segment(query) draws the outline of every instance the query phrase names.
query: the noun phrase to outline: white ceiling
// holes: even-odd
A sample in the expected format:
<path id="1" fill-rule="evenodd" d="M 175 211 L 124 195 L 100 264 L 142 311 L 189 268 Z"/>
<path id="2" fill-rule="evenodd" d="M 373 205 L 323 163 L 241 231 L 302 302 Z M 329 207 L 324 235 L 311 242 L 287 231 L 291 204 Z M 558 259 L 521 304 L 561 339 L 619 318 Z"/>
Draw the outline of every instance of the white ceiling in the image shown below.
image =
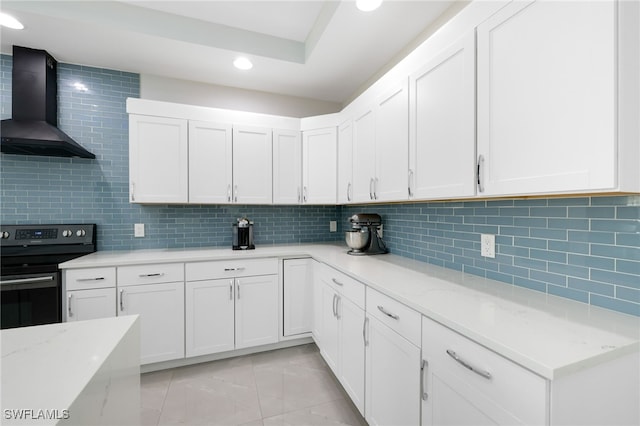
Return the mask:
<path id="1" fill-rule="evenodd" d="M 133 0 L 114 1 L 8 1 L 0 3 L 2 11 L 15 15 L 26 27 L 20 31 L 1 28 L 1 53 L 11 54 L 11 45 L 17 45 L 46 50 L 60 62 L 88 65 L 144 74 L 148 74 L 333 102 L 344 103 L 370 79 L 434 23 L 456 0 L 386 0 L 378 10 L 366 13 L 356 9 L 354 1 L 316 1 L 312 0 L 282 1 L 258 0 L 210 1 Z M 250 57 L 255 66 L 251 71 L 237 71 L 231 63 L 240 54 Z"/>

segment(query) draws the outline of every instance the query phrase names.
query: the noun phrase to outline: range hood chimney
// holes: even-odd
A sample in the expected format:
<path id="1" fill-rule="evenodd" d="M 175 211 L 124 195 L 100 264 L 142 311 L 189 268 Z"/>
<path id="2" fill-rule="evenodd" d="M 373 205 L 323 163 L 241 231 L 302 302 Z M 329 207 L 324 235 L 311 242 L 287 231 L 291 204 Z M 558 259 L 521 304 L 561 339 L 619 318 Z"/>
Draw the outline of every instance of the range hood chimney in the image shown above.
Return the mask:
<path id="1" fill-rule="evenodd" d="M 2 120 L 0 131 L 0 151 L 9 154 L 37 155 L 63 157 L 75 157 L 95 159 L 95 155 L 85 149 L 63 132 L 57 128 L 57 61 L 45 51 L 16 46 L 13 46 L 12 97 L 12 119 Z"/>

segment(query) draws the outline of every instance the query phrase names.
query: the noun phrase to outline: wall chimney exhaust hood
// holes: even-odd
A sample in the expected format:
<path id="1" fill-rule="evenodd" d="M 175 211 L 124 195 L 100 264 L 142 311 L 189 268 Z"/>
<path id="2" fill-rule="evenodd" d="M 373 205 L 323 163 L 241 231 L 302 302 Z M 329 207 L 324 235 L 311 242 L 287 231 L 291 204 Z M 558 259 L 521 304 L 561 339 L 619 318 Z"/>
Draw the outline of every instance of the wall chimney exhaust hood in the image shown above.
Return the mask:
<path id="1" fill-rule="evenodd" d="M 13 46 L 12 97 L 12 119 L 2 120 L 0 131 L 0 151 L 9 154 L 38 155 L 44 156 L 73 157 L 95 159 L 95 155 L 88 151 L 63 132 L 57 128 L 57 61 L 45 51 L 16 46 Z"/>

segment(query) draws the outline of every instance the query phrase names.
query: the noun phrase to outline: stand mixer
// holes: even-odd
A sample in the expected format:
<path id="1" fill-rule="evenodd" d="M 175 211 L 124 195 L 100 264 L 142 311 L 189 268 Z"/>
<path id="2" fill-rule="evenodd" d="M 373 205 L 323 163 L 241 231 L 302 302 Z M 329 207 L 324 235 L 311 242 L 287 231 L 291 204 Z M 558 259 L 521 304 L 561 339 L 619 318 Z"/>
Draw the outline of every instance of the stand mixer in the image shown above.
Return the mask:
<path id="1" fill-rule="evenodd" d="M 345 232 L 345 240 L 350 249 L 347 254 L 354 255 L 371 255 L 388 253 L 389 252 L 379 234 L 379 229 L 382 224 L 380 215 L 376 214 L 359 213 L 352 215 L 349 219 L 352 229 Z"/>

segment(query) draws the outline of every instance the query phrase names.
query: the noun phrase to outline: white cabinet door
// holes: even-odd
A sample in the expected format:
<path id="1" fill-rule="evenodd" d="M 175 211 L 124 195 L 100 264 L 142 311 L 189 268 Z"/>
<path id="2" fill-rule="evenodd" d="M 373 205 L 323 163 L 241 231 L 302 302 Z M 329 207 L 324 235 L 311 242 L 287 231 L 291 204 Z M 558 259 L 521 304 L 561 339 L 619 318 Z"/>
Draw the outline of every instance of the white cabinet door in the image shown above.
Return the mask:
<path id="1" fill-rule="evenodd" d="M 353 202 L 364 202 L 373 201 L 373 188 L 375 176 L 375 125 L 374 112 L 372 108 L 367 108 L 355 115 L 353 122 Z"/>
<path id="2" fill-rule="evenodd" d="M 335 127 L 313 130 L 303 132 L 303 203 L 308 204 L 336 204 L 337 154 L 337 136 Z"/>
<path id="3" fill-rule="evenodd" d="M 353 124 L 350 119 L 340 125 L 338 131 L 338 155 L 337 200 L 338 204 L 344 204 L 352 201 L 353 189 L 352 185 L 353 179 Z"/>
<path id="4" fill-rule="evenodd" d="M 313 319 L 313 275 L 311 259 L 285 259 L 283 262 L 283 332 L 284 336 L 289 336 L 311 332 Z"/>
<path id="5" fill-rule="evenodd" d="M 213 203 L 222 204 L 231 202 L 232 180 L 232 130 L 230 124 L 222 124 L 194 121 L 189 121 L 189 203 Z"/>
<path id="6" fill-rule="evenodd" d="M 218 279 L 200 281 L 186 282 L 185 287 L 185 352 L 187 357 L 203 355 L 232 350 L 234 349 L 234 279 Z"/>
<path id="7" fill-rule="evenodd" d="M 278 282 L 277 275 L 260 276 L 235 278 L 236 290 L 235 332 L 236 340 L 236 349 L 278 342 Z"/>
<path id="8" fill-rule="evenodd" d="M 420 349 L 405 339 L 372 316 L 366 315 L 369 321 L 367 337 L 368 343 L 366 347 L 366 393 L 365 417 L 369 425 L 420 425 Z"/>
<path id="9" fill-rule="evenodd" d="M 478 150 L 480 165 L 480 193 L 487 195 L 554 193 L 614 188 L 616 184 L 616 30 L 616 1 L 572 2 L 539 1 L 535 2 L 513 2 L 502 9 L 478 27 Z"/>
<path id="10" fill-rule="evenodd" d="M 272 204 L 272 129 L 233 125 L 233 202 L 241 204 Z"/>
<path id="11" fill-rule="evenodd" d="M 338 302 L 339 295 L 328 284 L 322 283 L 322 324 L 320 352 L 328 365 L 337 377 L 339 374 L 338 366 L 339 346 L 339 324 L 338 315 L 336 309 Z"/>
<path id="12" fill-rule="evenodd" d="M 339 356 L 339 373 L 338 378 L 344 389 L 360 412 L 364 417 L 365 411 L 365 362 L 364 327 L 365 315 L 364 311 L 355 304 L 345 297 L 341 295 L 337 308 L 339 319 L 339 333 L 340 337 Z"/>
<path id="13" fill-rule="evenodd" d="M 143 116 L 131 114 L 129 118 L 129 145 L 130 201 L 136 203 L 186 203 L 188 199 L 188 128 L 186 120 L 161 117 Z"/>
<path id="14" fill-rule="evenodd" d="M 399 201 L 408 199 L 408 156 L 409 142 L 408 138 L 409 120 L 409 107 L 408 80 L 404 79 L 389 89 L 377 99 L 375 113 L 375 181 L 373 187 L 374 201 Z"/>
<path id="15" fill-rule="evenodd" d="M 410 76 L 410 172 L 410 199 L 424 199 L 466 197 L 475 195 L 476 182 L 475 137 L 475 32 L 471 32 L 431 58 L 423 67 Z"/>
<path id="16" fill-rule="evenodd" d="M 116 289 L 112 287 L 110 288 L 103 288 L 84 290 L 67 291 L 66 321 L 69 322 L 111 317 L 116 316 Z"/>
<path id="17" fill-rule="evenodd" d="M 273 130 L 273 204 L 300 204 L 302 200 L 302 147 L 300 135 L 299 131 Z"/>
<path id="18" fill-rule="evenodd" d="M 118 315 L 129 315 L 136 314 L 140 315 L 141 337 L 141 364 L 145 364 L 184 358 L 184 282 L 165 283 L 127 286 L 119 288 Z"/>

